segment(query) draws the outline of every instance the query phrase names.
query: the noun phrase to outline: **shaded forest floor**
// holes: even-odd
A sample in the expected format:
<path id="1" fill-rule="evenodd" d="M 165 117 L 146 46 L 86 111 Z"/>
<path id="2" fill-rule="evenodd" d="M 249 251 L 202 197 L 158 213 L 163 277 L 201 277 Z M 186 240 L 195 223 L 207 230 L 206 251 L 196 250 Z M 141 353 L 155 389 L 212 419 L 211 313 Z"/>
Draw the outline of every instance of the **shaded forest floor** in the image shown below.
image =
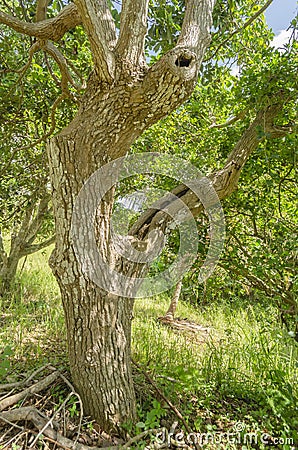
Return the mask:
<path id="1" fill-rule="evenodd" d="M 220 303 L 213 299 L 202 308 L 182 302 L 178 305 L 177 316 L 203 326 L 201 333 L 169 328 L 157 320 L 167 309 L 169 298 L 165 295 L 154 299 L 136 300 L 133 334 L 134 377 L 137 396 L 139 421 L 136 425 L 125 424 L 119 436 L 107 436 L 88 418 L 81 416 L 80 400 L 71 393 L 70 377 L 68 372 L 63 314 L 57 286 L 46 264 L 48 252 L 35 255 L 26 261 L 14 292 L 1 304 L 0 321 L 0 384 L 24 382 L 36 369 L 47 366 L 30 381 L 36 384 L 59 369 L 59 375 L 41 391 L 26 396 L 5 410 L 12 410 L 18 407 L 36 407 L 45 415 L 44 420 L 53 419 L 61 433 L 68 438 L 88 446 L 121 446 L 118 448 L 193 448 L 196 440 L 197 448 L 220 449 L 280 448 L 284 450 L 298 448 L 297 373 L 297 344 L 280 326 L 277 312 L 268 301 L 250 303 L 248 299 L 229 298 Z M 40 436 L 33 422 L 20 421 L 16 425 L 0 422 L 0 449 L 42 448 L 46 449 L 61 448 L 52 438 Z M 0 388 L 0 411 L 2 400 L 25 389 L 25 385 L 8 392 Z M 125 442 L 137 435 L 138 442 L 125 446 Z M 145 434 L 152 429 L 160 431 Z"/>

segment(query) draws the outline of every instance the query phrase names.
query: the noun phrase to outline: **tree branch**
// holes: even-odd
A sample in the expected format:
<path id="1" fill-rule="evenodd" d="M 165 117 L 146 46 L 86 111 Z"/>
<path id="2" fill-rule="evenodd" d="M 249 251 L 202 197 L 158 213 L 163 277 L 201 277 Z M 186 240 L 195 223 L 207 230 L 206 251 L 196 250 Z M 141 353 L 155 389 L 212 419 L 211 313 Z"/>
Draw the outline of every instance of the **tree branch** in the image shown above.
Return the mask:
<path id="1" fill-rule="evenodd" d="M 145 37 L 147 30 L 147 17 L 149 0 L 123 0 L 122 5 L 121 14 L 120 33 L 116 49 L 117 54 L 134 68 L 145 64 L 145 57 L 144 53 Z"/>
<path id="2" fill-rule="evenodd" d="M 78 91 L 82 90 L 85 86 L 77 84 L 74 80 L 68 68 L 67 62 L 63 55 L 51 42 L 47 42 L 43 49 L 46 52 L 55 60 L 59 67 L 61 74 L 62 79 L 61 81 L 61 85 L 62 91 L 68 91 L 67 86 L 68 82 Z"/>
<path id="3" fill-rule="evenodd" d="M 46 216 L 50 211 L 48 207 L 49 203 L 51 199 L 50 195 L 45 191 L 44 191 L 37 205 L 35 204 L 31 214 L 30 215 L 30 220 L 27 225 L 25 229 L 23 229 L 23 236 L 22 243 L 26 244 L 21 246 L 25 248 L 33 243 L 36 238 L 37 234 L 40 229 L 43 222 Z M 40 191 L 44 190 L 43 186 Z M 24 227 L 22 226 L 21 230 Z"/>
<path id="4" fill-rule="evenodd" d="M 113 52 L 117 39 L 114 20 L 106 0 L 76 0 L 76 4 L 81 14 L 84 27 L 88 35 L 89 40 L 96 72 L 101 79 L 102 80 L 110 83 L 114 79 L 115 63 L 115 58 Z"/>
<path id="5" fill-rule="evenodd" d="M 244 110 L 240 112 L 240 113 L 233 117 L 227 120 L 226 121 L 226 122 L 220 124 L 212 123 L 209 128 L 211 129 L 215 128 L 217 129 L 221 129 L 229 126 L 244 118 L 247 111 L 248 110 Z"/>
<path id="6" fill-rule="evenodd" d="M 289 99 L 282 94 L 276 97 L 276 102 L 258 113 L 255 119 L 243 134 L 242 136 L 227 159 L 223 168 L 211 174 L 207 177 L 211 183 L 220 200 L 225 198 L 235 190 L 242 170 L 247 160 L 252 153 L 258 146 L 261 141 L 268 137 L 280 137 L 268 133 L 274 126 L 274 120 L 283 108 L 284 103 Z M 132 227 L 129 233 L 136 236 L 140 239 L 145 239 L 149 232 L 155 229 L 160 229 L 164 230 L 173 219 L 161 208 L 166 198 L 161 198 L 154 209 L 150 209 L 145 212 L 141 216 Z M 171 208 L 171 212 L 178 212 L 181 208 L 181 200 L 189 209 L 195 218 L 203 211 L 203 206 L 201 202 L 193 191 L 184 185 L 180 185 L 171 191 L 173 195 L 179 198 L 173 201 L 167 208 Z M 258 131 L 259 126 L 263 128 L 264 132 L 263 136 L 259 136 Z"/>
<path id="7" fill-rule="evenodd" d="M 188 0 L 186 3 L 186 9 L 182 27 L 178 42 L 178 47 L 185 47 L 192 51 L 198 55 L 202 56 L 206 47 L 210 41 L 210 36 L 209 32 L 212 24 L 212 13 L 215 2 L 215 0 L 204 0 L 200 1 L 196 0 Z"/>
<path id="8" fill-rule="evenodd" d="M 3 262 L 5 264 L 7 261 L 7 254 L 4 248 L 3 239 L 2 234 L 0 229 L 0 266 Z"/>
<path id="9" fill-rule="evenodd" d="M 24 22 L 1 11 L 0 12 L 0 23 L 4 24 L 18 32 L 23 34 L 45 40 L 59 41 L 69 29 L 71 29 L 82 23 L 77 7 L 71 3 L 71 4 L 62 9 L 56 17 L 34 23 Z"/>
<path id="10" fill-rule="evenodd" d="M 274 0 L 268 0 L 263 7 L 259 10 L 249 19 L 245 22 L 243 26 L 237 28 L 225 39 L 219 45 L 216 49 L 211 56 L 204 60 L 204 62 L 208 61 L 214 58 L 218 52 L 227 42 L 231 40 L 231 38 L 245 29 L 255 21 L 270 5 L 273 1 Z"/>
<path id="11" fill-rule="evenodd" d="M 145 76 L 141 88 L 140 97 L 150 99 L 150 111 L 147 112 L 152 116 L 151 111 L 154 111 L 154 117 L 155 121 L 163 117 L 171 111 L 182 104 L 191 94 L 197 81 L 198 74 L 202 59 L 209 42 L 209 34 L 212 21 L 212 13 L 215 0 L 188 0 L 181 33 L 177 45 L 160 58 L 149 70 Z M 166 106 L 165 110 L 161 110 L 163 106 Z M 160 115 L 156 112 L 160 109 Z"/>
<path id="12" fill-rule="evenodd" d="M 56 237 L 55 235 L 44 241 L 43 241 L 40 243 L 28 246 L 27 246 L 21 251 L 21 255 L 23 256 L 27 256 L 43 249 L 54 243 L 55 243 Z"/>
<path id="13" fill-rule="evenodd" d="M 49 0 L 38 0 L 36 8 L 36 15 L 35 19 L 37 23 L 38 22 L 45 20 L 47 15 L 47 9 L 49 2 Z"/>

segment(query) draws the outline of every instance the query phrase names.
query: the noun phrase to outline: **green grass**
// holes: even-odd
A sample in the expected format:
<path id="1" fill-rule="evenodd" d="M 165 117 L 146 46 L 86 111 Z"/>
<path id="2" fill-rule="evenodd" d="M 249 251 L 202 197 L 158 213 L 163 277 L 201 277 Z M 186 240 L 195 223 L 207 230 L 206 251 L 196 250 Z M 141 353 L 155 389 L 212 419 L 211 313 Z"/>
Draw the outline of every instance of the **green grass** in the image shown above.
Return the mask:
<path id="1" fill-rule="evenodd" d="M 218 303 L 215 298 L 201 310 L 182 301 L 178 306 L 177 315 L 211 328 L 210 337 L 206 342 L 190 333 L 176 332 L 155 320 L 166 311 L 169 299 L 166 294 L 154 299 L 136 300 L 133 327 L 133 357 L 151 375 L 159 389 L 179 408 L 192 430 L 202 433 L 232 432 L 239 423 L 243 429 L 240 433 L 251 432 L 266 433 L 274 438 L 284 439 L 291 438 L 297 443 L 298 416 L 297 411 L 297 343 L 280 327 L 276 310 L 269 304 L 250 303 L 236 298 L 231 301 Z M 48 251 L 34 255 L 26 261 L 13 294 L 3 302 L 1 312 L 0 347 L 10 347 L 13 353 L 9 357 L 10 367 L 0 373 L 8 375 L 8 379 L 13 380 L 19 371 L 28 371 L 49 362 L 57 366 L 67 366 L 65 330 L 58 288 L 46 262 L 49 255 Z M 142 373 L 136 371 L 135 376 L 141 426 L 147 428 L 162 425 L 169 427 L 175 419 L 167 406 L 158 396 L 154 403 L 154 389 L 145 383 Z M 276 444 L 274 448 L 291 449 L 290 444 Z M 223 448 L 242 448 L 238 444 L 226 443 Z M 267 448 L 260 441 L 257 448 Z M 256 448 L 247 443 L 243 448 Z M 205 448 L 220 448 L 222 447 L 209 445 Z"/>

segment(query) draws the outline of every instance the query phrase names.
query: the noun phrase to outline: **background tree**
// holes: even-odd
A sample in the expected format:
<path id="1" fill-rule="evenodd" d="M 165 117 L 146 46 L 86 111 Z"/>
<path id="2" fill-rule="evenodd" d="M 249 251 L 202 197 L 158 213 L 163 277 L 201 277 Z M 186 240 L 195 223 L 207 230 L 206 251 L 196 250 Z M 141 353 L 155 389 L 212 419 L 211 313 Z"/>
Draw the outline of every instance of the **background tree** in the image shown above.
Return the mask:
<path id="1" fill-rule="evenodd" d="M 45 52 L 37 54 L 33 62 L 33 53 L 28 52 L 28 48 L 34 48 L 33 38 L 25 35 L 21 35 L 4 26 L 0 31 L 0 75 L 1 79 L 0 94 L 1 98 L 0 115 L 1 160 L 0 169 L 1 178 L 0 197 L 0 228 L 1 232 L 0 257 L 0 292 L 3 297 L 9 290 L 15 278 L 18 265 L 21 258 L 41 249 L 54 242 L 54 236 L 50 190 L 45 151 L 45 141 L 52 133 L 65 125 L 72 118 L 75 108 L 71 111 L 66 101 L 61 110 L 57 111 L 60 85 L 58 67 L 53 57 Z M 25 20 L 29 20 L 36 15 L 36 20 L 43 20 L 43 8 L 36 10 L 35 5 L 17 5 L 13 2 L 6 2 L 6 6 L 13 15 L 18 15 Z M 11 52 L 12 47 L 15 51 Z"/>

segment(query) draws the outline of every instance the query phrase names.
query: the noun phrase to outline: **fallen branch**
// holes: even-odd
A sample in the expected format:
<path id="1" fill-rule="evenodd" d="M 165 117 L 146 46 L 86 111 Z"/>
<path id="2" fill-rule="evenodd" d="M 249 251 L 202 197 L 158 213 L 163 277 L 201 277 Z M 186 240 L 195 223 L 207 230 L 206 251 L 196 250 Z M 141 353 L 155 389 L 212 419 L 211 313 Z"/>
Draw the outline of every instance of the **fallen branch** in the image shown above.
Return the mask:
<path id="1" fill-rule="evenodd" d="M 40 437 L 48 427 L 52 426 L 55 416 L 64 408 L 68 401 L 73 395 L 78 395 L 73 392 L 71 392 L 60 406 L 54 413 L 52 416 L 39 431 L 32 443 L 30 444 L 29 448 L 34 448 L 34 446 L 37 442 Z M 80 427 L 78 432 L 79 434 L 80 432 Z"/>
<path id="2" fill-rule="evenodd" d="M 10 389 L 13 389 L 18 387 L 22 387 L 28 385 L 32 379 L 36 377 L 36 375 L 43 371 L 47 368 L 49 368 L 56 371 L 57 370 L 48 364 L 47 364 L 43 366 L 34 371 L 27 379 L 17 382 L 4 384 L 0 385 L 0 392 L 3 391 Z"/>
<path id="3" fill-rule="evenodd" d="M 63 436 L 52 428 L 48 426 L 45 428 L 48 422 L 35 407 L 21 407 L 13 410 L 2 412 L 0 415 L 0 420 L 12 422 L 25 421 L 31 421 L 38 430 L 43 430 L 44 435 L 52 440 L 57 444 L 66 449 L 83 450 L 99 450 L 99 447 L 91 447 L 78 443 L 76 444 L 71 440 Z M 105 450 L 114 450 L 118 449 L 118 445 L 117 447 L 109 447 Z"/>
<path id="4" fill-rule="evenodd" d="M 81 399 L 75 392 L 74 388 L 64 375 L 50 365 L 46 365 L 36 370 L 25 380 L 0 386 L 2 389 L 6 389 L 26 386 L 35 376 L 46 368 L 53 371 L 50 375 L 31 386 L 18 393 L 5 398 L 0 401 L 0 421 L 10 425 L 18 430 L 18 434 L 9 440 L 9 445 L 19 439 L 22 435 L 29 432 L 35 435 L 35 437 L 29 448 L 33 448 L 41 436 L 53 443 L 65 449 L 82 450 L 101 450 L 103 447 L 92 447 L 78 442 L 82 423 L 83 408 Z M 39 392 L 47 388 L 59 377 L 67 384 L 71 391 L 63 402 L 50 418 L 33 406 L 25 406 L 4 411 L 4 409 L 8 408 L 23 399 Z M 74 440 L 67 438 L 57 431 L 59 426 L 58 422 L 54 421 L 55 416 L 64 408 L 68 401 L 73 395 L 77 395 L 81 409 L 81 414 L 77 438 Z M 143 432 L 138 435 L 131 438 L 124 444 L 107 447 L 104 447 L 107 450 L 112 450 L 129 449 L 131 445 L 135 444 L 150 434 L 156 434 L 163 429 L 151 429 Z M 30 421 L 38 431 L 29 430 L 27 426 L 20 426 L 16 423 L 25 421 Z M 4 448 L 8 445 L 7 441 Z M 3 436 L 1 440 L 3 443 Z"/>
<path id="5" fill-rule="evenodd" d="M 21 400 L 36 393 L 40 392 L 45 389 L 55 381 L 59 376 L 59 371 L 55 371 L 55 372 L 49 375 L 32 386 L 29 387 L 20 392 L 9 397 L 3 399 L 0 403 L 0 411 L 2 411 L 7 408 L 14 405 L 15 404 Z"/>
<path id="6" fill-rule="evenodd" d="M 104 447 L 91 447 L 71 440 L 63 436 L 54 429 L 49 427 L 49 420 L 45 419 L 37 409 L 31 406 L 29 407 L 23 407 L 0 413 L 0 421 L 11 423 L 22 421 L 31 421 L 38 430 L 42 430 L 42 434 L 52 442 L 68 450 L 70 449 L 77 450 L 100 450 Z M 136 443 L 142 439 L 147 435 L 159 432 L 162 429 L 151 429 L 145 431 L 138 435 L 132 438 L 126 443 L 124 445 L 120 445 L 105 447 L 105 450 L 115 450 L 128 449 L 131 445 Z"/>

